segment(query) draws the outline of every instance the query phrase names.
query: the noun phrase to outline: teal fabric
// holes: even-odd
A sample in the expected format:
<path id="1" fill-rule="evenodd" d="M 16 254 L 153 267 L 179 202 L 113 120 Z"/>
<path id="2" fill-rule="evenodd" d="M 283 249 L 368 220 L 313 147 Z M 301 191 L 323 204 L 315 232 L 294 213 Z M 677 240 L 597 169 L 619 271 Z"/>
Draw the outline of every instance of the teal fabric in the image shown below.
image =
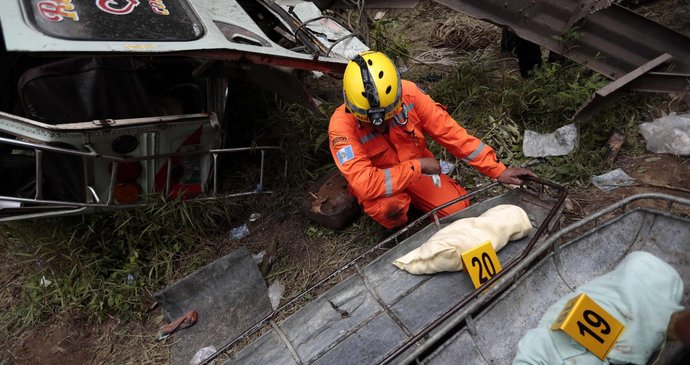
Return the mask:
<path id="1" fill-rule="evenodd" d="M 663 342 L 671 314 L 683 308 L 679 304 L 682 298 L 683 286 L 680 276 L 671 266 L 649 253 L 637 251 L 625 257 L 614 270 L 583 285 L 573 293 L 565 296 L 549 307 L 541 319 L 537 328 L 529 330 L 518 343 L 518 350 L 512 364 L 542 364 L 546 365 L 567 364 L 646 364 L 652 354 Z M 625 325 L 625 329 L 604 362 L 599 359 L 563 332 L 550 330 L 551 325 L 557 317 L 567 301 L 583 292 Z"/>

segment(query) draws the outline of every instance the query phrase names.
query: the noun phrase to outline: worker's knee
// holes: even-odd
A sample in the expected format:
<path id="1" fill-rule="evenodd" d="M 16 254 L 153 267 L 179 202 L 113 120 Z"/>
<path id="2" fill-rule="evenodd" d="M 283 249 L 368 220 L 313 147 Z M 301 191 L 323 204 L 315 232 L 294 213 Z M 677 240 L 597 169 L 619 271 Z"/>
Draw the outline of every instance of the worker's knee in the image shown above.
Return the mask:
<path id="1" fill-rule="evenodd" d="M 394 196 L 376 199 L 369 201 L 362 202 L 364 212 L 384 227 L 389 229 L 401 226 L 407 223 L 407 215 L 411 201 L 409 196 L 405 194 L 399 194 Z"/>

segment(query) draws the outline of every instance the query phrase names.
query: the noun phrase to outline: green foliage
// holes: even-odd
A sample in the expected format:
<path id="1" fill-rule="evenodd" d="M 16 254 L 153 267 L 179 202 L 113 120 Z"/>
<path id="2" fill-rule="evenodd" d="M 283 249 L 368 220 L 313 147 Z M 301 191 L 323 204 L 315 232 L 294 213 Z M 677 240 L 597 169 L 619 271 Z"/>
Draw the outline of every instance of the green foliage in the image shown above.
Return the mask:
<path id="1" fill-rule="evenodd" d="M 334 105 L 325 105 L 321 112 L 315 112 L 296 104 L 279 103 L 276 109 L 269 113 L 269 120 L 273 121 L 271 125 L 272 130 L 280 139 L 279 144 L 286 153 L 289 172 L 287 182 L 290 187 L 303 188 L 311 181 L 318 179 L 325 172 L 334 167 L 328 144 L 328 127 L 329 119 L 335 107 Z"/>
<path id="2" fill-rule="evenodd" d="M 575 26 L 565 31 L 561 36 L 554 36 L 553 38 L 559 42 L 564 51 L 569 51 L 577 47 L 579 41 L 583 34 L 579 27 Z"/>
<path id="3" fill-rule="evenodd" d="M 502 65 L 488 58 L 470 57 L 458 64 L 456 71 L 431 87 L 430 93 L 435 100 L 449 107 L 449 113 L 471 133 L 479 137 L 497 151 L 497 155 L 508 165 L 529 165 L 543 177 L 563 183 L 580 183 L 588 180 L 592 175 L 602 172 L 606 151 L 605 144 L 613 129 L 619 129 L 628 135 L 625 148 L 634 151 L 641 150 L 637 137 L 637 126 L 641 121 L 650 119 L 649 111 L 658 99 L 648 96 L 636 95 L 627 97 L 578 126 L 580 134 L 578 150 L 567 156 L 533 159 L 527 159 L 522 153 L 522 135 L 525 129 L 546 133 L 572 122 L 571 118 L 579 107 L 589 100 L 592 93 L 609 83 L 603 77 L 573 63 L 547 63 L 533 71 L 530 78 L 524 79 L 509 71 Z M 437 156 L 461 164 L 441 148 L 432 143 L 432 150 Z M 467 174 L 466 169 L 459 169 L 458 174 Z M 470 177 L 473 182 L 477 177 Z"/>
<path id="4" fill-rule="evenodd" d="M 405 36 L 406 32 L 395 32 L 392 30 L 396 28 L 398 20 L 385 18 L 373 21 L 373 26 L 370 32 L 371 39 L 370 43 L 371 49 L 383 52 L 387 54 L 394 60 L 400 56 L 402 56 L 410 54 L 410 45 Z"/>
<path id="5" fill-rule="evenodd" d="M 117 210 L 113 212 L 82 217 L 54 219 L 46 223 L 43 230 L 29 232 L 25 224 L 16 224 L 9 227 L 22 244 L 15 252 L 17 259 L 30 257 L 35 265 L 27 274 L 30 278 L 24 289 L 25 305 L 21 306 L 21 320 L 26 324 L 30 324 L 47 314 L 71 310 L 79 310 L 91 320 L 99 320 L 108 315 L 115 315 L 125 320 L 142 316 L 149 304 L 150 292 L 170 282 L 195 269 L 199 263 L 193 260 L 181 266 L 180 261 L 185 254 L 198 253 L 201 247 L 200 238 L 215 232 L 215 227 L 228 214 L 225 206 L 211 202 L 202 204 L 177 201 L 166 201 L 161 199 L 152 202 L 150 206 L 132 210 Z"/>

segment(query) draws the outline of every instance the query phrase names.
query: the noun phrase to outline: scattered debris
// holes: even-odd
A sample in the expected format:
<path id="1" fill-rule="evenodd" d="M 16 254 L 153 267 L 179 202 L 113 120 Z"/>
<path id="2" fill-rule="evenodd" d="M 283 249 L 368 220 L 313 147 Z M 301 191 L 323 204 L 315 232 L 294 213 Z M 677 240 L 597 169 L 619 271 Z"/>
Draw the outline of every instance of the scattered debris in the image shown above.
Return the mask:
<path id="1" fill-rule="evenodd" d="M 292 25 L 311 30 L 310 34 L 321 43 L 324 50 L 328 48 L 328 56 L 338 55 L 349 59 L 353 57 L 358 53 L 370 49 L 359 38 L 353 37 L 351 32 L 346 28 L 337 22 L 331 17 L 324 16 L 320 9 L 313 2 L 299 1 L 297 2 L 288 0 L 286 1 L 281 0 L 275 3 L 281 7 L 287 12 L 297 18 L 300 22 Z"/>
<path id="2" fill-rule="evenodd" d="M 673 186 L 665 184 L 661 184 L 643 180 L 638 180 L 638 182 L 642 184 L 660 188 L 678 191 L 689 193 L 690 193 L 690 189 Z"/>
<path id="3" fill-rule="evenodd" d="M 425 51 L 415 56 L 413 61 L 417 63 L 429 65 L 430 64 L 445 66 L 454 66 L 458 64 L 457 57 L 457 52 L 451 49 L 447 48 L 438 48 Z M 431 80 L 424 80 L 429 82 L 432 81 L 438 81 L 431 78 Z"/>
<path id="4" fill-rule="evenodd" d="M 497 27 L 491 24 L 474 20 L 464 16 L 456 15 L 439 24 L 432 32 L 429 42 L 433 48 L 446 47 L 456 50 L 461 50 L 470 51 L 479 49 L 483 49 L 497 42 L 500 37 L 500 32 Z"/>
<path id="5" fill-rule="evenodd" d="M 652 152 L 657 153 L 667 153 L 677 155 L 690 155 L 690 114 L 678 115 L 674 112 L 651 122 L 647 122 L 640 124 L 639 128 L 641 133 L 647 141 L 647 149 Z"/>
<path id="6" fill-rule="evenodd" d="M 276 310 L 279 306 L 282 295 L 285 289 L 284 285 L 280 281 L 276 280 L 268 289 L 268 294 L 273 310 Z"/>
<path id="7" fill-rule="evenodd" d="M 263 261 L 267 251 L 263 250 L 260 252 L 252 255 L 252 257 L 254 261 L 257 265 L 262 264 Z"/>
<path id="8" fill-rule="evenodd" d="M 200 317 L 205 319 L 185 331 L 184 336 L 176 337 L 171 347 L 171 365 L 187 365 L 189 360 L 200 348 L 213 345 L 218 349 L 227 341 L 235 338 L 256 323 L 257 318 L 262 318 L 272 311 L 265 280 L 262 276 L 248 249 L 243 247 L 203 267 L 154 295 L 154 299 L 158 300 L 168 321 L 183 315 L 188 308 L 194 308 Z"/>
<path id="9" fill-rule="evenodd" d="M 308 218 L 328 228 L 337 230 L 345 227 L 358 217 L 361 211 L 356 199 L 349 192 L 347 182 L 337 169 L 333 169 L 308 188 L 304 196 L 302 203 L 302 210 Z"/>
<path id="10" fill-rule="evenodd" d="M 43 287 L 47 287 L 51 285 L 52 283 L 52 281 L 46 278 L 44 277 L 46 276 L 42 276 L 40 280 L 39 279 L 39 284 Z"/>
<path id="11" fill-rule="evenodd" d="M 247 224 L 244 224 L 240 226 L 232 229 L 231 228 L 230 234 L 230 238 L 236 240 L 241 239 L 245 237 L 250 234 Z"/>
<path id="12" fill-rule="evenodd" d="M 179 330 L 187 328 L 193 326 L 198 320 L 198 312 L 194 310 L 190 310 L 182 316 L 167 324 L 161 327 L 159 331 L 157 336 L 157 340 L 162 340 L 167 338 Z"/>
<path id="13" fill-rule="evenodd" d="M 615 160 L 625 140 L 625 135 L 620 131 L 616 129 L 611 135 L 606 144 L 607 150 L 607 155 L 606 162 L 607 166 L 611 166 Z"/>
<path id="14" fill-rule="evenodd" d="M 523 152 L 526 157 L 534 157 L 561 156 L 566 155 L 573 151 L 577 144 L 578 133 L 576 125 L 571 123 L 559 128 L 553 133 L 542 134 L 529 130 L 525 130 L 523 144 Z"/>
<path id="15" fill-rule="evenodd" d="M 217 352 L 216 348 L 213 346 L 207 346 L 209 347 L 204 347 L 200 349 L 196 352 L 192 358 L 189 363 L 189 365 L 198 365 L 208 358 L 216 352 Z"/>
<path id="16" fill-rule="evenodd" d="M 277 238 L 278 237 L 274 237 L 269 244 L 266 251 L 262 251 L 265 255 L 260 265 L 260 271 L 263 276 L 266 277 L 270 271 L 271 268 L 276 259 L 276 256 L 279 242 Z"/>
<path id="17" fill-rule="evenodd" d="M 455 169 L 456 165 L 450 162 L 444 160 L 440 160 L 439 163 L 441 169 L 441 173 L 447 175 L 449 175 Z"/>
<path id="18" fill-rule="evenodd" d="M 592 179 L 592 183 L 598 188 L 603 191 L 610 191 L 622 186 L 630 186 L 635 184 L 636 180 L 625 173 L 622 169 L 618 168 L 618 169 L 611 171 L 601 175 L 595 176 Z"/>
<path id="19" fill-rule="evenodd" d="M 252 213 L 249 218 L 249 222 L 254 222 L 258 220 L 261 216 L 261 214 L 259 213 Z"/>

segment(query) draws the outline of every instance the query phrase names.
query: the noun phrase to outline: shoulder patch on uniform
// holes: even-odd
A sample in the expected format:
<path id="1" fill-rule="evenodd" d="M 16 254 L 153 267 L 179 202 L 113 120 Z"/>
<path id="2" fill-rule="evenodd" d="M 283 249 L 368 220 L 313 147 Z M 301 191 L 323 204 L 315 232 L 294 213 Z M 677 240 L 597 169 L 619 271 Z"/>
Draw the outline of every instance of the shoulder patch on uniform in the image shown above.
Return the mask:
<path id="1" fill-rule="evenodd" d="M 351 145 L 348 145 L 336 151 L 336 155 L 341 166 L 345 164 L 348 161 L 353 159 L 354 157 L 354 153 Z"/>
<path id="2" fill-rule="evenodd" d="M 348 138 L 347 137 L 339 136 L 340 137 L 336 137 L 332 138 L 331 142 L 333 147 L 336 148 L 337 148 L 342 145 L 347 144 L 348 140 Z"/>

